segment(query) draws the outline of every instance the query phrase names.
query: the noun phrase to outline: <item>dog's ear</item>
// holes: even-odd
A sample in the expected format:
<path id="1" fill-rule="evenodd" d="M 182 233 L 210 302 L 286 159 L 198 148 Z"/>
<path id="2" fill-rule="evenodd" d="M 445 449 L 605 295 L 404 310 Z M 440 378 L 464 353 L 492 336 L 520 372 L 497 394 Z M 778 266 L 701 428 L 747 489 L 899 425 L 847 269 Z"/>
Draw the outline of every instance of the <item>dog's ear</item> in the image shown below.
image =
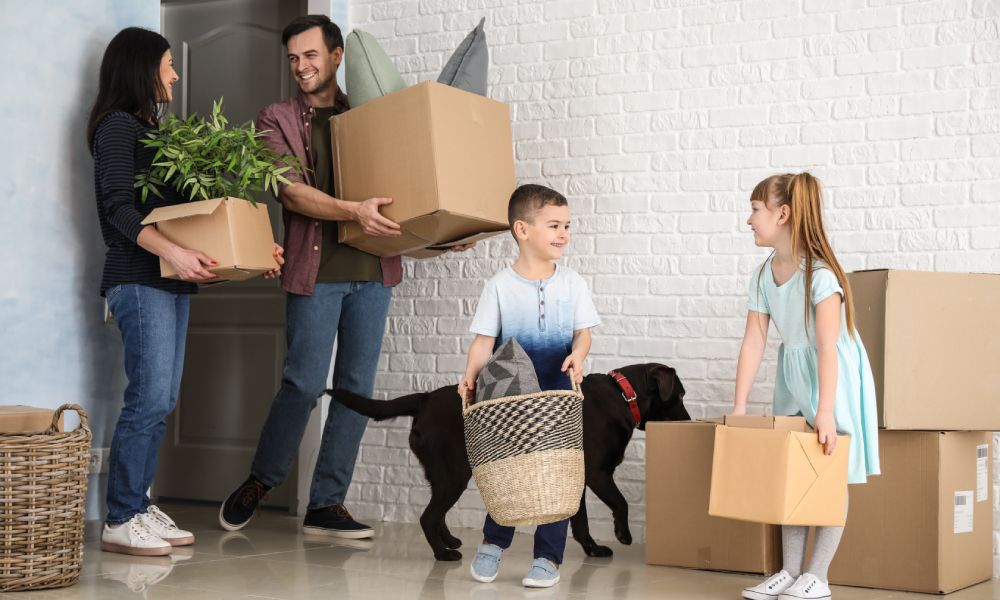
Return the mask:
<path id="1" fill-rule="evenodd" d="M 674 369 L 664 365 L 657 364 L 652 366 L 650 374 L 656 385 L 660 402 L 664 404 L 668 403 L 672 398 L 675 392 L 675 389 L 679 382 Z"/>
<path id="2" fill-rule="evenodd" d="M 685 389 L 674 368 L 659 364 L 654 366 L 650 374 L 656 384 L 659 398 L 651 411 L 650 420 L 673 421 L 679 421 L 690 420 L 690 416 L 683 404 Z"/>

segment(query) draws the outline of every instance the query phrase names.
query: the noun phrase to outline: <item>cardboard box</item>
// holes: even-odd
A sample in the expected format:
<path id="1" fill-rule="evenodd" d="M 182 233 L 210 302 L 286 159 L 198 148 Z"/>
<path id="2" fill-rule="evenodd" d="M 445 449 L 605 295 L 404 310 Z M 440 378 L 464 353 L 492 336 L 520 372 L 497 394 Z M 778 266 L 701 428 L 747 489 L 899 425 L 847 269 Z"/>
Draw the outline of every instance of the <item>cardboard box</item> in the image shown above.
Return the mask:
<path id="1" fill-rule="evenodd" d="M 217 266 L 208 269 L 219 277 L 210 283 L 226 281 L 240 281 L 260 275 L 277 267 L 274 257 L 274 240 L 267 208 L 261 202 L 254 205 L 242 199 L 227 197 L 179 204 L 155 209 L 143 220 L 142 224 L 154 224 L 163 235 L 173 242 L 185 248 L 199 250 L 217 262 Z M 170 263 L 160 258 L 161 275 L 166 278 L 180 279 Z"/>
<path id="2" fill-rule="evenodd" d="M 54 410 L 44 408 L 21 405 L 0 406 L 0 434 L 25 433 L 45 432 L 49 429 L 53 421 Z M 62 416 L 60 416 L 58 427 L 61 432 L 64 428 Z"/>
<path id="3" fill-rule="evenodd" d="M 708 516 L 708 510 L 714 440 L 717 423 L 701 421 L 683 422 L 649 422 L 646 428 L 646 562 L 650 564 L 716 570 L 767 574 L 781 569 L 780 527 Z"/>
<path id="4" fill-rule="evenodd" d="M 946 593 L 990 579 L 992 575 L 992 482 L 990 476 L 992 434 L 987 432 L 879 431 L 882 475 L 869 479 L 867 484 L 850 486 L 850 505 L 846 529 L 829 573 L 830 583 L 933 593 Z"/>
<path id="5" fill-rule="evenodd" d="M 379 256 L 404 255 L 422 257 L 439 254 L 451 245 L 470 242 L 508 231 L 507 204 L 516 185 L 509 109 L 508 105 L 436 82 L 425 82 L 374 100 L 331 118 L 333 169 L 337 198 L 350 201 L 363 201 L 372 197 L 391 197 L 394 202 L 381 208 L 382 214 L 401 225 L 403 235 L 395 238 L 366 236 L 356 222 L 340 222 L 339 241 Z"/>
<path id="6" fill-rule="evenodd" d="M 715 436 L 709 514 L 717 516 L 770 524 L 843 526 L 846 515 L 849 436 L 839 436 L 834 454 L 826 456 L 814 433 L 793 430 L 806 428 L 802 417 L 726 417 L 726 425 L 718 428 Z M 782 425 L 793 429 L 773 429 Z"/>
<path id="7" fill-rule="evenodd" d="M 852 289 L 857 326 L 872 366 L 879 409 L 878 425 L 889 429 L 940 430 L 1000 430 L 1000 335 L 1000 276 L 996 275 L 877 270 L 849 273 L 848 278 Z"/>

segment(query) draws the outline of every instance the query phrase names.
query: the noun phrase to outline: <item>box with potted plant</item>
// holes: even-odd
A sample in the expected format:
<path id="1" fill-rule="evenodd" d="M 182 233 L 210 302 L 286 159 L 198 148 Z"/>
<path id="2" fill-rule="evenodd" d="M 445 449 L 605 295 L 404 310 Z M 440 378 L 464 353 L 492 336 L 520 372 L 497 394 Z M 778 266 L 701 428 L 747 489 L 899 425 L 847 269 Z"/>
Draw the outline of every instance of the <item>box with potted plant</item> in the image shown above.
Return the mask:
<path id="1" fill-rule="evenodd" d="M 273 235 L 266 206 L 253 201 L 252 193 L 269 191 L 277 195 L 279 183 L 289 183 L 284 174 L 292 170 L 301 172 L 303 166 L 295 157 L 277 154 L 263 143 L 264 132 L 257 130 L 253 122 L 231 127 L 223 114 L 221 100 L 214 103 L 210 120 L 193 113 L 186 120 L 171 115 L 141 143 L 156 150 L 151 168 L 136 175 L 135 187 L 141 190 L 140 198 L 144 203 L 150 193 L 161 196 L 160 187 L 171 185 L 192 202 L 154 209 L 142 224 L 154 224 L 164 236 L 181 246 L 201 251 L 218 263 L 209 270 L 217 275 L 217 281 L 234 281 L 252 278 L 275 268 Z M 161 276 L 169 278 L 179 277 L 168 262 L 160 260 Z"/>

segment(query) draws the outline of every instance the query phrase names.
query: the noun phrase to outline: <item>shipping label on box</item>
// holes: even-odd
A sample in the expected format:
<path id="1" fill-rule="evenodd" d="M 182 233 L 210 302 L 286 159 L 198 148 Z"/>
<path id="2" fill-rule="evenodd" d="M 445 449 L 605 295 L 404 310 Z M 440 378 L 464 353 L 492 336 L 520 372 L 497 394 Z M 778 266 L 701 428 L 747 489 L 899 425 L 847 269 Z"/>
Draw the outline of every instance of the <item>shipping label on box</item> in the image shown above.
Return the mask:
<path id="1" fill-rule="evenodd" d="M 930 593 L 948 593 L 989 579 L 992 573 L 992 510 L 989 485 L 983 502 L 975 500 L 982 460 L 989 461 L 989 432 L 882 431 L 879 436 L 882 475 L 870 478 L 865 485 L 851 485 L 849 513 L 844 535 L 829 572 L 830 583 Z"/>

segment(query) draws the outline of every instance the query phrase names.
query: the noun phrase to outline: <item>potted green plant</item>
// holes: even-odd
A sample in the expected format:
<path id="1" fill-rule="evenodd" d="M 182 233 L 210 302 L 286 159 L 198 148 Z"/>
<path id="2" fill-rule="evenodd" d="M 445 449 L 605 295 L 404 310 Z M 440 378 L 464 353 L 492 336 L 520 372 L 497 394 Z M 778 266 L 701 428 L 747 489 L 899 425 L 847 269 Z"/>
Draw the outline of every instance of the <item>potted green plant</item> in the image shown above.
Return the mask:
<path id="1" fill-rule="evenodd" d="M 170 185 L 192 202 L 153 209 L 142 223 L 155 225 L 164 236 L 183 247 L 201 250 L 218 264 L 210 269 L 222 281 L 246 279 L 275 269 L 274 240 L 266 206 L 255 203 L 252 193 L 270 191 L 277 196 L 279 183 L 291 183 L 284 175 L 291 170 L 302 171 L 301 161 L 294 157 L 277 153 L 265 145 L 263 138 L 266 132 L 257 130 L 253 122 L 231 127 L 223 114 L 221 100 L 214 102 L 211 118 L 207 119 L 195 114 L 183 119 L 171 115 L 142 141 L 145 146 L 156 149 L 150 168 L 136 175 L 134 187 L 141 190 L 140 200 L 146 202 L 150 193 L 162 198 L 161 187 Z M 178 277 L 168 262 L 160 260 L 161 276 Z"/>
<path id="2" fill-rule="evenodd" d="M 145 202 L 150 192 L 162 198 L 159 187 L 171 184 L 189 200 L 228 197 L 242 198 L 254 204 L 251 192 L 272 191 L 277 195 L 279 183 L 291 183 L 282 175 L 290 170 L 302 171 L 301 162 L 294 156 L 278 154 L 265 145 L 262 138 L 266 132 L 257 130 L 252 120 L 240 126 L 230 126 L 222 111 L 223 99 L 213 103 L 212 119 L 206 119 L 196 113 L 183 120 L 172 114 L 157 128 L 150 132 L 142 142 L 147 147 L 156 148 L 151 168 L 136 175 L 135 187 L 141 189 L 141 201 Z"/>

